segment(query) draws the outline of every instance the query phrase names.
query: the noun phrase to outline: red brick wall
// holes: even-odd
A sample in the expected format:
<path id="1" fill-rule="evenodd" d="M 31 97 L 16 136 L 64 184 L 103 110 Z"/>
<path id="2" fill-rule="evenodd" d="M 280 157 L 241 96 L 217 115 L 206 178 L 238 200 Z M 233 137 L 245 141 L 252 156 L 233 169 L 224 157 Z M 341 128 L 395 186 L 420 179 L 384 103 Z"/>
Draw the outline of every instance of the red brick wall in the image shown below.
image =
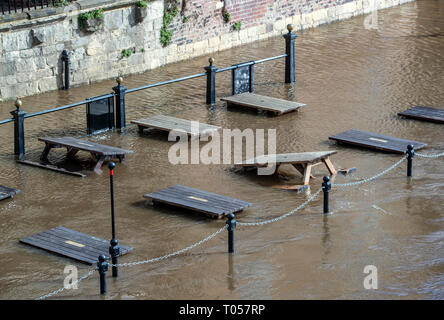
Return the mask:
<path id="1" fill-rule="evenodd" d="M 262 24 L 267 24 L 272 27 L 273 22 L 291 16 L 333 6 L 343 4 L 352 0 L 225 0 L 182 0 L 179 9 L 183 9 L 170 26 L 174 30 L 173 43 L 181 45 L 210 38 L 230 31 L 234 22 L 238 21 L 242 22 L 242 28 L 246 28 Z M 223 17 L 223 9 L 230 13 L 231 21 L 226 23 Z M 184 23 L 183 18 L 188 16 L 188 21 Z"/>

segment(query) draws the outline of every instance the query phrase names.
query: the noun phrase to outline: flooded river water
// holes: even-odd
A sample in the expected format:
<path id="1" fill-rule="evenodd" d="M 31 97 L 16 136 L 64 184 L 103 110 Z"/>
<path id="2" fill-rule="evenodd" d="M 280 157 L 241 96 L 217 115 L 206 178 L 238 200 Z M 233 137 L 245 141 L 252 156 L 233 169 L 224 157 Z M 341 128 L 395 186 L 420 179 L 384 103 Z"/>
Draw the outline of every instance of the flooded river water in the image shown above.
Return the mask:
<path id="1" fill-rule="evenodd" d="M 236 253 L 231 257 L 227 254 L 226 232 L 185 254 L 151 264 L 121 268 L 118 280 L 108 279 L 108 299 L 444 299 L 444 159 L 424 159 L 416 157 L 414 161 L 414 178 L 406 179 L 405 163 L 379 179 L 357 187 L 331 190 L 332 215 L 322 216 L 322 196 L 318 197 L 304 209 L 285 220 L 259 227 L 237 227 L 235 234 Z M 277 129 L 277 152 L 298 152 L 324 150 L 338 150 L 331 160 L 338 167 L 356 167 L 357 171 L 351 175 L 334 177 L 337 183 L 347 182 L 374 175 L 396 162 L 401 156 L 336 145 L 328 136 L 350 129 L 356 129 L 421 141 L 429 145 L 421 153 L 444 152 L 444 132 L 443 125 L 399 118 L 397 113 L 415 105 L 444 108 L 444 1 L 425 0 L 407 4 L 378 12 L 378 29 L 364 29 L 364 16 L 300 32 L 296 42 L 296 85 L 284 85 L 284 60 L 277 60 L 255 66 L 255 93 L 306 103 L 306 108 L 278 117 L 228 110 L 220 98 L 230 93 L 230 72 L 217 74 L 217 104 L 211 107 L 205 106 L 205 77 L 127 94 L 127 121 L 157 114 L 169 115 L 228 128 Z M 161 256 L 195 243 L 221 228 L 225 223 L 166 207 L 152 207 L 144 201 L 142 195 L 177 183 L 241 199 L 254 204 L 236 217 L 243 222 L 258 221 L 278 216 L 298 206 L 320 187 L 325 168 L 316 167 L 310 191 L 299 193 L 271 188 L 271 184 L 282 183 L 278 177 L 262 177 L 234 172 L 231 165 L 171 165 L 168 160 L 169 143 L 164 135 L 149 132 L 140 136 L 136 127 L 130 124 L 125 134 L 110 132 L 86 138 L 134 151 L 125 164 L 117 164 L 115 172 L 115 189 L 117 237 L 120 243 L 134 248 L 133 252 L 121 258 L 121 263 Z M 13 199 L 0 202 L 0 299 L 33 299 L 63 286 L 64 267 L 71 263 L 79 268 L 79 276 L 87 272 L 88 266 L 20 244 L 19 239 L 60 225 L 106 239 L 111 238 L 108 169 L 101 176 L 92 172 L 88 154 L 78 153 L 79 164 L 68 164 L 88 174 L 84 179 L 15 164 L 13 152 L 13 127 L 12 123 L 0 126 L 0 184 L 20 189 L 21 193 Z M 35 161 L 44 147 L 37 137 L 66 135 L 80 137 L 86 136 L 85 107 L 71 109 L 25 120 L 27 157 Z M 86 86 L 23 98 L 23 109 L 31 113 L 110 92 L 116 81 L 110 80 Z M 284 52 L 284 39 L 277 37 L 214 54 L 217 67 L 224 67 L 239 62 L 279 55 Z M 123 83 L 129 88 L 202 72 L 208 55 L 125 78 Z M 78 290 L 65 291 L 55 297 L 65 299 L 99 299 L 98 274 L 80 283 Z M 366 290 L 363 285 L 365 265 L 375 265 L 378 271 L 378 290 Z M 14 102 L 0 103 L 0 119 L 9 118 Z M 66 155 L 61 150 L 52 152 L 49 160 L 62 164 Z"/>

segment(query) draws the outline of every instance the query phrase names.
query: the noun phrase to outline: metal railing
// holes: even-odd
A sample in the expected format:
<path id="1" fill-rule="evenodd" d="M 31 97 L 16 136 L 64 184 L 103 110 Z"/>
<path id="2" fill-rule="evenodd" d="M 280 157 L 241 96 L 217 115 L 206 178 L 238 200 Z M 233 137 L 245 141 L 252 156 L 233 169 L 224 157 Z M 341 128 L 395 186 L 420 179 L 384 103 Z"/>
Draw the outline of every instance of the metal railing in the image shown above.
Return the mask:
<path id="1" fill-rule="evenodd" d="M 56 7 L 63 6 L 63 4 L 67 2 L 71 2 L 73 0 L 0 0 L 0 4 L 2 15 L 17 13 L 45 8 L 46 7 Z"/>
<path id="2" fill-rule="evenodd" d="M 82 101 L 62 106 L 32 113 L 27 113 L 21 109 L 22 103 L 18 98 L 15 104 L 16 110 L 11 112 L 13 117 L 8 119 L 0 120 L 0 125 L 5 124 L 10 122 L 14 122 L 14 153 L 20 159 L 24 159 L 25 153 L 24 119 L 67 109 L 83 105 L 102 99 L 115 97 L 114 110 L 115 128 L 122 129 L 126 127 L 125 94 L 134 92 L 197 78 L 202 77 L 207 77 L 206 90 L 206 103 L 210 105 L 216 103 L 216 74 L 227 71 L 232 71 L 232 94 L 249 91 L 253 93 L 254 71 L 254 65 L 267 62 L 278 59 L 285 58 L 285 83 L 291 83 L 295 82 L 295 65 L 294 42 L 297 35 L 292 32 L 292 25 L 287 25 L 288 33 L 284 35 L 286 46 L 286 53 L 281 55 L 266 58 L 254 61 L 245 62 L 222 68 L 214 66 L 214 58 L 209 58 L 209 66 L 204 67 L 205 72 L 137 87 L 129 89 L 122 85 L 123 80 L 121 76 L 117 78 L 117 86 L 112 88 L 114 92 L 97 97 L 86 99 Z M 69 55 L 67 51 L 63 50 L 62 58 L 65 63 L 65 89 L 69 89 L 69 70 Z M 241 83 L 242 87 L 236 88 L 237 83 L 241 81 L 237 78 L 236 71 L 247 72 L 248 78 L 247 82 Z"/>

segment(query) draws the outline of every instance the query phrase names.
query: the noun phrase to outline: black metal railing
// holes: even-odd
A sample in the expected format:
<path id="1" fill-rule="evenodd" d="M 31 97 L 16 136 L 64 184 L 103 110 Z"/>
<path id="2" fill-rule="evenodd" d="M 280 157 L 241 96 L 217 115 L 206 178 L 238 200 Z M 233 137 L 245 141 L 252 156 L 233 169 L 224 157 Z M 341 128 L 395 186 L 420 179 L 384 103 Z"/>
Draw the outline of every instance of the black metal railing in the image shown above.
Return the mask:
<path id="1" fill-rule="evenodd" d="M 22 12 L 27 11 L 33 10 L 42 9 L 46 7 L 57 7 L 62 6 L 66 3 L 74 0 L 0 0 L 1 11 L 3 15 Z"/>
<path id="2" fill-rule="evenodd" d="M 5 124 L 10 122 L 14 122 L 14 150 L 19 159 L 23 158 L 25 154 L 24 135 L 24 119 L 85 105 L 89 111 L 92 103 L 107 100 L 108 106 L 113 105 L 112 114 L 95 114 L 94 122 L 101 121 L 99 117 L 104 117 L 108 119 L 104 122 L 107 128 L 112 128 L 122 129 L 126 127 L 125 104 L 125 95 L 129 93 L 201 77 L 206 77 L 206 103 L 210 105 L 216 103 L 216 74 L 227 71 L 232 71 L 232 95 L 245 92 L 253 92 L 254 72 L 254 65 L 278 59 L 285 58 L 285 83 L 291 83 L 295 82 L 295 65 L 294 42 L 297 35 L 293 33 L 291 25 L 288 25 L 288 33 L 284 35 L 286 43 L 286 53 L 281 55 L 266 58 L 254 61 L 250 61 L 237 64 L 223 68 L 219 68 L 214 65 L 214 58 L 209 58 L 209 65 L 204 67 L 205 72 L 179 78 L 164 81 L 129 89 L 122 85 L 123 79 L 118 77 L 116 86 L 112 88 L 114 92 L 67 105 L 32 113 L 26 113 L 21 108 L 22 104 L 18 98 L 15 104 L 17 110 L 11 111 L 12 118 L 3 120 L 0 120 L 0 125 Z M 93 115 L 89 114 L 87 110 L 87 129 L 88 134 L 96 132 L 98 128 L 89 126 Z M 64 61 L 69 65 L 69 56 L 66 51 L 63 57 Z M 116 124 L 109 124 L 110 119 Z M 65 89 L 69 88 L 69 85 L 65 85 Z"/>

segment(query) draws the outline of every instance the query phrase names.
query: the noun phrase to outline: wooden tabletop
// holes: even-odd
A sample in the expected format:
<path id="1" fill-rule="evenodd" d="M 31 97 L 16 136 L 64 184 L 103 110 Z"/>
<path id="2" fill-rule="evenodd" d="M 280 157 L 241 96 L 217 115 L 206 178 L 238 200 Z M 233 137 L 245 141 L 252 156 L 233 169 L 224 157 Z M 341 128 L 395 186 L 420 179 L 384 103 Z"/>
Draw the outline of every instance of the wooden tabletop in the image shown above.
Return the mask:
<path id="1" fill-rule="evenodd" d="M 259 167 L 263 166 L 267 166 L 268 163 L 272 163 L 277 165 L 284 164 L 294 164 L 315 163 L 329 157 L 329 156 L 337 153 L 337 151 L 319 151 L 317 152 L 289 153 L 283 154 L 265 155 L 250 159 L 244 161 L 240 163 L 236 163 L 235 166 L 241 167 L 246 166 L 255 166 Z"/>
<path id="2" fill-rule="evenodd" d="M 199 122 L 198 132 L 192 132 L 191 127 L 191 120 L 187 120 L 163 115 L 157 115 L 150 117 L 131 121 L 131 123 L 144 127 L 157 129 L 167 131 L 177 130 L 181 130 L 185 131 L 189 135 L 202 135 L 207 134 L 211 132 L 220 130 L 220 127 Z"/>
<path id="3" fill-rule="evenodd" d="M 59 146 L 68 147 L 84 151 L 90 152 L 95 154 L 108 156 L 117 155 L 132 154 L 134 151 L 122 149 L 106 145 L 96 143 L 75 138 L 69 137 L 43 137 L 38 140 L 50 144 Z"/>
<path id="4" fill-rule="evenodd" d="M 431 122 L 444 123 L 444 109 L 440 109 L 422 106 L 418 106 L 411 108 L 402 112 L 398 113 L 398 115 L 410 118 L 429 121 Z"/>
<path id="5" fill-rule="evenodd" d="M 407 150 L 407 145 L 412 144 L 415 149 L 420 149 L 428 145 L 418 141 L 402 139 L 370 132 L 361 131 L 357 130 L 349 130 L 329 137 L 329 139 L 337 141 L 341 143 L 354 145 L 359 146 L 370 149 L 373 149 L 390 152 L 404 154 Z"/>
<path id="6" fill-rule="evenodd" d="M 305 104 L 286 100 L 265 96 L 260 95 L 252 93 L 243 93 L 227 97 L 221 98 L 221 101 L 225 101 L 231 104 L 239 105 L 264 110 L 270 111 L 278 114 L 282 114 L 296 110 L 306 105 Z"/>
<path id="7" fill-rule="evenodd" d="M 179 185 L 175 185 L 149 194 L 145 194 L 144 197 L 153 201 L 172 205 L 204 213 L 216 218 L 221 218 L 230 213 L 241 211 L 245 208 L 251 206 L 251 203 L 218 194 L 212 193 L 189 187 Z"/>

